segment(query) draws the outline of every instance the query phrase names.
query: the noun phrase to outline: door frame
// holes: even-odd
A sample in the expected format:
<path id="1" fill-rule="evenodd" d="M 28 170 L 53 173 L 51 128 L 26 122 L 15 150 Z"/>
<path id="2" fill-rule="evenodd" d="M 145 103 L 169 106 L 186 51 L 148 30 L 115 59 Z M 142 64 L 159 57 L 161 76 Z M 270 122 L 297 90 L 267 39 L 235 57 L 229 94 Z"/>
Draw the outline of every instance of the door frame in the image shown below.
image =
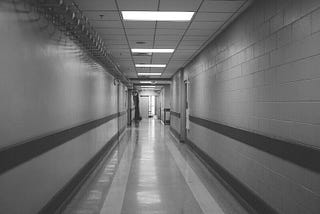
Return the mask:
<path id="1" fill-rule="evenodd" d="M 184 71 L 182 68 L 180 75 L 180 141 L 182 142 L 186 142 L 187 136 L 187 131 L 186 126 L 187 116 L 186 111 L 188 107 L 188 87 L 189 81 L 185 80 L 184 81 L 185 77 Z"/>

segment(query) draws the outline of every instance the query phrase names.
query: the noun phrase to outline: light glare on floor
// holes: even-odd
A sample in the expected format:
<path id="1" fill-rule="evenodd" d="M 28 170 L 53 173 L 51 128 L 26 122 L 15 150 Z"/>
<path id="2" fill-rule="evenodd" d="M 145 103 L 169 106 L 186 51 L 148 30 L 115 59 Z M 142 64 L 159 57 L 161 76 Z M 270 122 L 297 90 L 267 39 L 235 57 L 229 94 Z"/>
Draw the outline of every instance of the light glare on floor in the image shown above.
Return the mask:
<path id="1" fill-rule="evenodd" d="M 133 48 L 135 49 L 131 49 L 132 53 L 170 53 L 174 52 L 174 49 L 143 49 Z"/>
<path id="2" fill-rule="evenodd" d="M 160 73 L 138 73 L 139 76 L 159 76 L 162 74 Z"/>
<path id="3" fill-rule="evenodd" d="M 124 20 L 131 21 L 189 21 L 193 18 L 194 12 L 190 12 L 162 11 L 122 11 L 122 16 Z"/>
<path id="4" fill-rule="evenodd" d="M 166 64 L 135 64 L 136 67 L 151 68 L 162 68 L 166 67 Z"/>

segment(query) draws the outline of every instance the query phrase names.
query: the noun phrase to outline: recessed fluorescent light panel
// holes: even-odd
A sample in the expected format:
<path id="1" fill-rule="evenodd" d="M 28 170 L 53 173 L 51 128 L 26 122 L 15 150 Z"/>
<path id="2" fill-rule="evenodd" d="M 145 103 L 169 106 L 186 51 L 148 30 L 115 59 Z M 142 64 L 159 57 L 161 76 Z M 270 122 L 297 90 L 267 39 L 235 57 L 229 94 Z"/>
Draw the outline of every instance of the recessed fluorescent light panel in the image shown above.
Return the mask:
<path id="1" fill-rule="evenodd" d="M 141 86 L 139 87 L 146 88 L 155 88 L 155 86 Z"/>
<path id="2" fill-rule="evenodd" d="M 122 11 L 122 16 L 124 20 L 131 21 L 177 21 L 175 22 L 184 21 L 189 21 L 193 18 L 194 12 L 186 12 L 166 11 Z"/>
<path id="3" fill-rule="evenodd" d="M 149 84 L 153 83 L 151 82 L 153 81 L 140 81 L 140 83 Z"/>
<path id="4" fill-rule="evenodd" d="M 173 53 L 174 51 L 174 49 L 141 49 L 133 48 L 135 49 L 131 49 L 132 53 Z"/>
<path id="5" fill-rule="evenodd" d="M 149 68 L 165 68 L 166 66 L 166 64 L 135 64 L 136 67 Z"/>
<path id="6" fill-rule="evenodd" d="M 139 76 L 159 76 L 162 74 L 160 73 L 138 73 Z"/>

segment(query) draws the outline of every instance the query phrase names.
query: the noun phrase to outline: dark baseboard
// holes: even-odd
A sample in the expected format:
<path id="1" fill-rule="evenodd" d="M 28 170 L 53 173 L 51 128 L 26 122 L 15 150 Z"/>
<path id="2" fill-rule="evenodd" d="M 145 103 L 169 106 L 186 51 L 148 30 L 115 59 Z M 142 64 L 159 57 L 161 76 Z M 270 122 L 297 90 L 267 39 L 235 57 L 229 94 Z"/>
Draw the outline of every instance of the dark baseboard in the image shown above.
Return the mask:
<path id="1" fill-rule="evenodd" d="M 191 141 L 188 139 L 186 139 L 187 144 L 191 150 L 204 164 L 220 181 L 238 200 L 243 206 L 245 208 L 251 213 L 260 214 L 277 214 L 277 212 L 256 194 L 241 182 L 226 169 L 223 167 L 198 147 Z"/>
<path id="2" fill-rule="evenodd" d="M 170 125 L 170 130 L 172 134 L 176 137 L 179 142 L 180 140 L 180 134 L 171 126 Z"/>
<path id="3" fill-rule="evenodd" d="M 61 190 L 57 192 L 54 196 L 39 212 L 39 214 L 49 214 L 60 213 L 70 201 L 77 192 L 88 177 L 96 168 L 99 164 L 105 157 L 108 154 L 112 151 L 115 146 L 119 143 L 118 138 L 126 129 L 126 125 L 108 141 L 99 152 L 94 155 L 73 177 Z"/>

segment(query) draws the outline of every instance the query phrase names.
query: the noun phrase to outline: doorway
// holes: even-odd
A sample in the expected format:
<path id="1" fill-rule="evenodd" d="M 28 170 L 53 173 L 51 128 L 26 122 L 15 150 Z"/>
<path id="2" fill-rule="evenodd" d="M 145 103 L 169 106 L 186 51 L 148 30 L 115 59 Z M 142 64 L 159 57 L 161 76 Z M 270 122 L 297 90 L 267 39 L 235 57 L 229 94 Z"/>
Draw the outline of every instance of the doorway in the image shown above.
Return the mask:
<path id="1" fill-rule="evenodd" d="M 156 97 L 153 95 L 140 95 L 140 104 L 139 102 L 140 108 L 140 114 L 142 118 L 150 118 L 155 116 L 156 114 Z"/>
<path id="2" fill-rule="evenodd" d="M 155 106 L 156 108 L 155 96 L 149 96 L 149 104 L 148 109 L 149 107 L 148 112 L 148 117 L 154 117 L 156 113 Z"/>
<path id="3" fill-rule="evenodd" d="M 149 96 L 147 95 L 140 95 L 139 105 L 140 107 L 140 115 L 143 119 L 148 118 L 149 112 Z"/>
<path id="4" fill-rule="evenodd" d="M 187 80 L 185 81 L 183 81 L 181 85 L 181 108 L 180 127 L 180 131 L 181 135 L 180 136 L 180 140 L 181 142 L 185 142 L 187 138 L 187 133 L 189 129 L 189 105 L 188 100 L 189 102 L 188 95 L 188 91 L 189 81 Z"/>

